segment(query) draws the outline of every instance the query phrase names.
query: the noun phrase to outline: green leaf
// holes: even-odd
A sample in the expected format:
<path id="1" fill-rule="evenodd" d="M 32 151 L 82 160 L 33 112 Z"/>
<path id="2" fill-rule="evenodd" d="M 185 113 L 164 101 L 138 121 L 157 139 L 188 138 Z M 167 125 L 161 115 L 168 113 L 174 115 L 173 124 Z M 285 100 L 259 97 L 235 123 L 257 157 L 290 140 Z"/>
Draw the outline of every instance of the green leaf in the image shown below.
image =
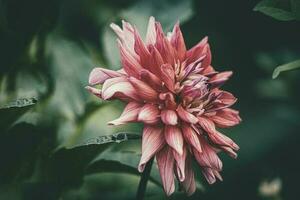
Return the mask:
<path id="1" fill-rule="evenodd" d="M 113 144 L 124 142 L 129 140 L 140 139 L 139 135 L 124 132 L 106 136 L 101 136 L 94 138 L 92 138 L 81 144 L 79 144 L 71 148 L 66 148 L 64 147 L 59 149 L 54 152 L 51 158 L 51 163 L 50 167 L 51 179 L 54 179 L 54 181 L 63 185 L 65 184 L 70 185 L 76 185 L 80 184 L 85 173 L 86 168 L 91 161 L 100 153 L 108 147 Z"/>
<path id="2" fill-rule="evenodd" d="M 127 173 L 139 176 L 142 175 L 138 172 L 137 168 L 140 158 L 141 155 L 133 151 L 113 151 L 110 149 L 108 149 L 102 153 L 93 160 L 90 164 L 87 170 L 87 174 L 106 172 Z M 154 163 L 152 167 L 151 174 L 149 181 L 150 181 L 158 186 L 161 186 L 160 179 L 160 178 L 156 164 Z"/>
<path id="3" fill-rule="evenodd" d="M 294 70 L 298 68 L 300 68 L 300 60 L 297 60 L 292 62 L 276 67 L 275 69 L 272 76 L 273 79 L 277 78 L 281 72 L 287 71 Z"/>
<path id="4" fill-rule="evenodd" d="M 288 6 L 281 4 L 283 3 L 277 0 L 264 0 L 260 2 L 255 6 L 254 11 L 259 11 L 269 16 L 281 21 L 287 21 L 294 20 L 295 18 L 292 12 L 288 11 L 286 7 Z"/>
<path id="5" fill-rule="evenodd" d="M 2 128 L 6 128 L 8 127 L 19 118 L 34 105 L 36 104 L 37 100 L 36 98 L 24 98 L 22 99 L 18 99 L 10 102 L 6 104 L 0 106 L 0 119 L 1 117 L 0 126 Z"/>

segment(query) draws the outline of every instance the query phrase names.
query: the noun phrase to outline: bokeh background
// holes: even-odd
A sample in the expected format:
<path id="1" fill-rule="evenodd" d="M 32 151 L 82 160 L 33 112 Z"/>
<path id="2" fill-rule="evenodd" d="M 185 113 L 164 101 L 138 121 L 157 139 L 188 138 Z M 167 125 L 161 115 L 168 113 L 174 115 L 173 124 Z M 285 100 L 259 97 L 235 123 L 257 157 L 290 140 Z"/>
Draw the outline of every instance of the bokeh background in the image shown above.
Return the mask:
<path id="1" fill-rule="evenodd" d="M 107 122 L 119 116 L 123 106 L 121 102 L 103 102 L 88 93 L 84 88 L 88 83 L 88 75 L 92 68 L 99 66 L 114 69 L 120 68 L 116 37 L 108 26 L 112 22 L 119 24 L 124 19 L 136 25 L 144 35 L 149 16 L 153 16 L 161 22 L 166 32 L 179 20 L 188 48 L 195 44 L 205 36 L 209 36 L 213 57 L 213 65 L 218 71 L 233 70 L 235 76 L 223 87 L 239 97 L 238 103 L 234 107 L 240 111 L 243 121 L 239 126 L 224 131 L 240 145 L 239 157 L 236 161 L 221 153 L 224 164 L 223 177 L 225 181 L 209 186 L 199 173 L 200 169 L 195 166 L 197 177 L 197 192 L 189 198 L 178 190 L 169 199 L 192 199 L 213 200 L 217 199 L 246 200 L 260 199 L 291 200 L 299 198 L 300 160 L 299 152 L 300 132 L 300 97 L 299 92 L 300 70 L 282 73 L 277 79 L 272 79 L 272 73 L 276 66 L 290 62 L 300 58 L 300 21 L 281 21 L 252 10 L 260 0 L 247 1 L 233 0 L 226 1 L 212 0 L 92 0 L 26 0 L 0 0 L 0 196 L 0 200 L 29 199 L 84 199 L 134 199 L 140 176 L 136 169 L 140 154 L 140 140 L 131 140 L 122 142 L 69 149 L 90 139 L 123 131 L 129 131 L 141 134 L 141 124 L 134 124 L 115 128 L 107 126 Z M 155 164 L 148 185 L 145 199 L 166 199 L 161 187 Z"/>

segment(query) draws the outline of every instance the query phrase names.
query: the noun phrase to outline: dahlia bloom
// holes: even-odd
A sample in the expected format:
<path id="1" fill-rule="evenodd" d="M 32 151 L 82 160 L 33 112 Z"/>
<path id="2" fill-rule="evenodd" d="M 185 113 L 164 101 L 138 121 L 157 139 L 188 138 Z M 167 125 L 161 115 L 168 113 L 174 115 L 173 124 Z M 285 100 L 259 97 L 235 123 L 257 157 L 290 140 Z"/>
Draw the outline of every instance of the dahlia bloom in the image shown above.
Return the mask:
<path id="1" fill-rule="evenodd" d="M 121 28 L 115 24 L 110 25 L 118 37 L 117 41 L 120 50 L 122 69 L 115 71 L 103 68 L 94 68 L 90 74 L 88 90 L 103 100 L 118 99 L 128 104 L 119 118 L 110 122 L 109 125 L 120 125 L 132 122 L 142 122 L 144 126 L 142 140 L 142 154 L 138 168 L 142 173 L 146 164 L 155 155 L 164 189 L 167 195 L 173 194 L 175 187 L 174 178 L 176 177 L 182 187 L 188 195 L 193 194 L 196 188 L 192 163 L 193 158 L 197 161 L 206 180 L 211 184 L 217 179 L 222 180 L 220 173 L 222 169 L 222 162 L 216 154 L 222 150 L 234 158 L 238 157 L 236 151 L 240 148 L 232 140 L 217 130 L 217 127 L 222 128 L 232 127 L 240 123 L 239 112 L 230 108 L 237 100 L 231 93 L 221 90 L 220 86 L 232 76 L 232 71 L 218 72 L 211 66 L 211 54 L 209 45 L 206 37 L 191 49 L 187 50 L 181 30 L 178 23 L 174 26 L 173 31 L 165 36 L 160 23 L 151 16 L 149 23 L 145 42 L 143 42 L 136 28 L 124 20 Z M 92 85 L 102 85 L 102 89 L 97 89 Z"/>

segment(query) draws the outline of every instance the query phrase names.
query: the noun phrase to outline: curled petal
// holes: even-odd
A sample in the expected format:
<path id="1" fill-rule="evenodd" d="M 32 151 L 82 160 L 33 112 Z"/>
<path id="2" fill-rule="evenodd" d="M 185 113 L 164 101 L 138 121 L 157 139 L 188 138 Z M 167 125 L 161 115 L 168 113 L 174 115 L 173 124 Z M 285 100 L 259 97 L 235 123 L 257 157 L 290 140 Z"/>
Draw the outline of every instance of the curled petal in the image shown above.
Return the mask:
<path id="1" fill-rule="evenodd" d="M 135 102 L 131 102 L 127 104 L 123 112 L 119 118 L 115 120 L 108 122 L 109 125 L 120 125 L 125 124 L 129 122 L 135 122 L 137 121 L 137 117 L 140 110 L 142 106 L 141 104 Z"/>
<path id="2" fill-rule="evenodd" d="M 183 137 L 180 129 L 176 126 L 171 126 L 167 125 L 166 127 L 165 125 L 165 130 L 164 130 L 166 142 L 167 142 L 169 146 L 170 146 L 180 155 L 184 154 L 183 153 Z"/>
<path id="3" fill-rule="evenodd" d="M 103 68 L 94 68 L 91 72 L 89 76 L 89 83 L 90 85 L 103 84 L 105 80 L 109 79 L 110 78 L 118 77 L 123 75 L 122 73 L 115 71 Z"/>
<path id="4" fill-rule="evenodd" d="M 213 143 L 218 144 L 223 146 L 227 146 L 235 150 L 238 150 L 239 148 L 239 146 L 235 143 L 228 137 L 219 132 L 215 129 L 215 127 L 214 123 L 210 120 L 206 118 L 202 117 L 198 117 L 200 126 L 208 133 L 209 140 L 210 139 Z"/>
<path id="5" fill-rule="evenodd" d="M 198 152 L 202 152 L 202 150 L 201 145 L 199 140 L 198 135 L 194 130 L 192 127 L 187 124 L 183 124 L 182 128 L 182 132 L 186 142 L 194 147 Z"/>
<path id="6" fill-rule="evenodd" d="M 180 61 L 183 61 L 185 59 L 186 49 L 186 48 L 183 36 L 179 26 L 179 22 L 178 24 L 177 22 L 173 29 L 171 40 L 171 43 L 172 45 L 175 49 L 178 57 Z"/>
<path id="7" fill-rule="evenodd" d="M 199 139 L 202 146 L 202 152 L 199 152 L 195 149 L 193 149 L 194 156 L 201 167 L 205 167 L 214 169 L 218 171 L 221 171 L 222 169 L 222 162 L 217 155 L 216 151 L 210 146 L 204 138 L 201 138 L 204 136 L 200 136 Z"/>
<path id="8" fill-rule="evenodd" d="M 232 77 L 232 71 L 226 71 L 228 72 L 224 72 L 218 73 L 212 77 L 209 81 L 209 82 L 213 88 L 218 87 L 219 87 L 225 83 L 229 78 L 231 75 Z"/>
<path id="9" fill-rule="evenodd" d="M 164 148 L 156 154 L 156 158 L 158 166 L 164 189 L 167 195 L 169 196 L 173 193 L 175 189 L 174 176 L 173 172 L 174 168 L 174 158 L 172 149 L 167 146 Z"/>
<path id="10" fill-rule="evenodd" d="M 208 37 L 203 38 L 197 45 L 196 45 L 189 50 L 187 51 L 186 56 L 188 58 L 188 62 L 187 62 L 188 64 L 196 60 L 204 55 L 204 49 L 207 45 L 208 39 Z"/>
<path id="11" fill-rule="evenodd" d="M 192 168 L 192 164 L 190 156 L 188 156 L 186 160 L 185 173 L 185 179 L 181 184 L 183 187 L 188 196 L 192 195 L 196 190 L 196 186 L 195 182 L 194 173 Z"/>
<path id="12" fill-rule="evenodd" d="M 198 122 L 198 118 L 192 114 L 188 112 L 180 105 L 179 105 L 176 111 L 177 111 L 178 114 L 180 118 L 184 121 L 189 123 L 196 124 Z"/>
<path id="13" fill-rule="evenodd" d="M 162 110 L 161 113 L 161 118 L 164 124 L 171 125 L 176 125 L 177 123 L 178 118 L 176 112 L 173 110 Z"/>
<path id="14" fill-rule="evenodd" d="M 179 181 L 182 182 L 185 180 L 185 164 L 187 153 L 186 148 L 183 148 L 183 153 L 184 154 L 180 155 L 175 151 L 173 149 L 173 153 L 176 163 L 176 169 Z"/>
<path id="15" fill-rule="evenodd" d="M 142 71 L 141 69 L 140 76 L 141 80 L 143 80 L 153 88 L 157 90 L 162 90 L 162 82 L 156 75 L 145 69 L 143 69 Z"/>
<path id="16" fill-rule="evenodd" d="M 100 98 L 102 98 L 101 94 L 101 90 L 93 87 L 87 86 L 84 88 L 86 89 L 90 92 L 96 96 Z"/>
<path id="17" fill-rule="evenodd" d="M 162 80 L 165 84 L 168 89 L 173 92 L 174 92 L 175 80 L 175 73 L 173 67 L 169 64 L 163 64 L 161 67 L 161 73 L 162 71 L 161 77 L 162 75 Z"/>
<path id="18" fill-rule="evenodd" d="M 152 15 L 149 20 L 148 25 L 146 37 L 146 43 L 147 45 L 152 44 L 153 46 L 156 42 L 156 34 L 155 23 L 155 19 Z"/>
<path id="19" fill-rule="evenodd" d="M 157 106 L 152 104 L 145 104 L 141 109 L 138 115 L 138 121 L 145 122 L 143 123 L 149 124 L 153 124 L 158 122 L 159 120 L 159 110 Z"/>
<path id="20" fill-rule="evenodd" d="M 136 52 L 132 53 L 130 49 L 123 45 L 120 41 L 121 40 L 116 40 L 118 41 L 119 49 L 120 49 L 121 61 L 123 67 L 126 73 L 131 76 L 138 77 L 139 77 L 139 73 L 142 68 L 143 70 L 143 68 L 140 64 L 139 59 L 135 53 Z"/>
<path id="21" fill-rule="evenodd" d="M 148 101 L 156 101 L 158 97 L 158 93 L 147 84 L 144 82 L 140 80 L 133 77 L 129 77 L 128 79 L 135 89 L 136 89 L 137 93 L 143 100 Z"/>
<path id="22" fill-rule="evenodd" d="M 168 93 L 161 93 L 159 94 L 159 98 L 160 100 L 164 100 L 166 108 L 169 109 L 176 109 L 176 105 L 177 107 L 174 96 L 171 92 L 166 92 Z"/>
<path id="23" fill-rule="evenodd" d="M 202 171 L 202 173 L 209 184 L 212 184 L 216 182 L 216 178 L 213 172 L 213 169 L 209 168 L 203 168 Z"/>
<path id="24" fill-rule="evenodd" d="M 165 141 L 163 133 L 163 129 L 159 127 L 151 126 L 145 126 L 143 131 L 142 144 L 142 154 L 140 162 L 138 168 L 139 172 L 143 172 L 146 164 L 158 151 L 160 151 L 165 144 Z"/>
<path id="25" fill-rule="evenodd" d="M 224 128 L 234 126 L 240 123 L 241 122 L 241 118 L 239 116 L 239 112 L 235 110 L 228 108 L 224 108 L 226 109 L 218 110 L 214 116 L 210 117 L 211 120 L 219 127 Z"/>
<path id="26" fill-rule="evenodd" d="M 117 97 L 123 100 L 128 100 L 126 99 L 135 100 L 139 100 L 139 97 L 138 97 L 135 89 L 134 88 L 126 78 L 122 77 L 115 77 L 117 78 L 112 78 L 105 81 L 102 88 L 102 98 L 105 100 L 115 97 Z"/>

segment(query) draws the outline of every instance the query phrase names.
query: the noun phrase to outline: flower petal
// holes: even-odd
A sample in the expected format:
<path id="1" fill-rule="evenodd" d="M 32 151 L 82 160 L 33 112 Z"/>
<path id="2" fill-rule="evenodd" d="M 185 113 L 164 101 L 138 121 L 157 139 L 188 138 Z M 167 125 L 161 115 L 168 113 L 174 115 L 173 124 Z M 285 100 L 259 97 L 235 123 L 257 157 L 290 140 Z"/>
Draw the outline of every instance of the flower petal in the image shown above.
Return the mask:
<path id="1" fill-rule="evenodd" d="M 179 26 L 179 22 L 178 24 L 177 22 L 173 29 L 171 40 L 171 43 L 172 45 L 175 49 L 178 57 L 180 61 L 183 61 L 185 59 L 186 49 L 186 48 L 183 36 Z"/>
<path id="2" fill-rule="evenodd" d="M 182 127 L 182 132 L 186 142 L 194 147 L 198 152 L 202 152 L 202 148 L 197 134 L 192 127 L 187 124 L 183 124 Z"/>
<path id="3" fill-rule="evenodd" d="M 165 84 L 168 89 L 173 92 L 174 92 L 175 80 L 175 73 L 173 67 L 169 64 L 163 64 L 161 67 L 161 74 L 162 80 Z"/>
<path id="4" fill-rule="evenodd" d="M 107 78 L 112 78 L 121 76 L 124 75 L 119 72 L 103 68 L 94 68 L 91 72 L 89 76 L 89 83 L 90 85 L 103 84 L 105 80 L 109 79 Z"/>
<path id="5" fill-rule="evenodd" d="M 143 123 L 149 124 L 153 124 L 158 122 L 159 120 L 159 116 L 160 112 L 157 106 L 152 104 L 145 104 L 141 109 L 138 115 L 138 121 L 145 122 Z"/>
<path id="6" fill-rule="evenodd" d="M 140 79 L 143 80 L 153 88 L 160 91 L 162 90 L 162 82 L 156 75 L 145 69 L 143 69 L 142 71 L 141 69 L 140 75 Z"/>
<path id="7" fill-rule="evenodd" d="M 133 122 L 137 121 L 137 117 L 140 110 L 142 106 L 141 104 L 135 102 L 131 102 L 127 104 L 123 112 L 119 118 L 115 120 L 108 122 L 109 125 L 120 125 L 125 124 L 129 122 Z"/>
<path id="8" fill-rule="evenodd" d="M 176 125 L 177 123 L 178 118 L 176 112 L 173 110 L 162 110 L 161 113 L 161 118 L 164 124 L 169 125 Z"/>
<path id="9" fill-rule="evenodd" d="M 216 182 L 216 179 L 212 169 L 210 168 L 203 168 L 202 171 L 202 173 L 209 184 L 212 184 Z"/>
<path id="10" fill-rule="evenodd" d="M 218 127 L 225 128 L 237 125 L 238 124 L 241 122 L 241 118 L 239 116 L 239 112 L 235 110 L 228 108 L 224 108 L 226 109 L 218 110 L 215 115 L 210 117 L 210 118 Z"/>
<path id="11" fill-rule="evenodd" d="M 188 123 L 196 124 L 198 122 L 198 118 L 184 109 L 180 104 L 176 110 L 180 118 L 184 121 Z"/>
<path id="12" fill-rule="evenodd" d="M 152 44 L 153 46 L 156 42 L 156 34 L 155 23 L 155 19 L 152 15 L 149 19 L 147 31 L 146 38 L 146 43 L 147 45 Z"/>
<path id="13" fill-rule="evenodd" d="M 199 139 L 202 146 L 202 152 L 199 152 L 195 149 L 193 149 L 194 156 L 201 167 L 206 167 L 214 169 L 218 171 L 221 171 L 222 169 L 222 162 L 217 155 L 216 151 L 210 146 L 204 138 L 201 138 L 204 136 L 200 136 Z"/>
<path id="14" fill-rule="evenodd" d="M 163 133 L 163 129 L 159 127 L 152 126 L 148 126 L 146 125 L 143 130 L 142 145 L 142 154 L 138 168 L 139 172 L 143 172 L 146 164 L 157 152 L 161 150 L 161 149 L 165 144 L 166 143 L 165 140 Z"/>
<path id="15" fill-rule="evenodd" d="M 90 92 L 96 96 L 100 98 L 102 98 L 101 91 L 102 90 L 93 87 L 87 86 L 84 88 L 86 89 Z"/>
<path id="16" fill-rule="evenodd" d="M 165 130 L 164 130 L 166 141 L 179 155 L 182 155 L 183 153 L 183 137 L 180 129 L 176 126 L 171 126 L 167 125 L 166 127 L 165 125 Z"/>
<path id="17" fill-rule="evenodd" d="M 115 77 L 117 78 L 112 78 L 105 81 L 102 88 L 102 98 L 105 100 L 112 98 L 117 97 L 123 100 L 129 99 L 132 100 L 139 100 L 139 97 L 138 97 L 135 89 L 134 88 L 126 78 L 122 77 Z"/>
<path id="18" fill-rule="evenodd" d="M 195 61 L 199 58 L 203 56 L 204 54 L 204 49 L 208 44 L 207 45 L 208 40 L 208 37 L 203 38 L 197 45 L 196 45 L 189 50 L 188 50 L 186 54 L 187 60 L 187 64 L 189 64 Z"/>
<path id="19" fill-rule="evenodd" d="M 192 166 L 192 161 L 189 155 L 186 160 L 185 173 L 185 179 L 181 184 L 183 187 L 188 196 L 192 195 L 196 190 L 196 186 L 195 182 L 194 173 Z"/>
<path id="20" fill-rule="evenodd" d="M 152 88 L 149 85 L 142 81 L 133 77 L 129 77 L 129 79 L 128 79 L 135 89 L 136 89 L 137 93 L 143 100 L 148 101 L 156 101 L 158 98 L 158 93 Z"/>
<path id="21" fill-rule="evenodd" d="M 173 193 L 175 189 L 174 176 L 174 158 L 172 153 L 172 149 L 166 146 L 165 148 L 164 148 L 156 154 L 156 158 L 158 166 L 164 189 L 167 196 L 169 196 Z"/>
<path id="22" fill-rule="evenodd" d="M 232 71 L 228 71 L 224 72 L 218 73 L 212 77 L 209 81 L 209 83 L 213 88 L 222 86 L 229 78 L 231 75 L 232 77 Z"/>
<path id="23" fill-rule="evenodd" d="M 185 180 L 185 164 L 187 153 L 187 151 L 185 147 L 183 149 L 183 153 L 184 154 L 180 155 L 174 150 L 173 149 L 173 153 L 176 163 L 176 169 L 179 181 L 182 182 Z"/>

